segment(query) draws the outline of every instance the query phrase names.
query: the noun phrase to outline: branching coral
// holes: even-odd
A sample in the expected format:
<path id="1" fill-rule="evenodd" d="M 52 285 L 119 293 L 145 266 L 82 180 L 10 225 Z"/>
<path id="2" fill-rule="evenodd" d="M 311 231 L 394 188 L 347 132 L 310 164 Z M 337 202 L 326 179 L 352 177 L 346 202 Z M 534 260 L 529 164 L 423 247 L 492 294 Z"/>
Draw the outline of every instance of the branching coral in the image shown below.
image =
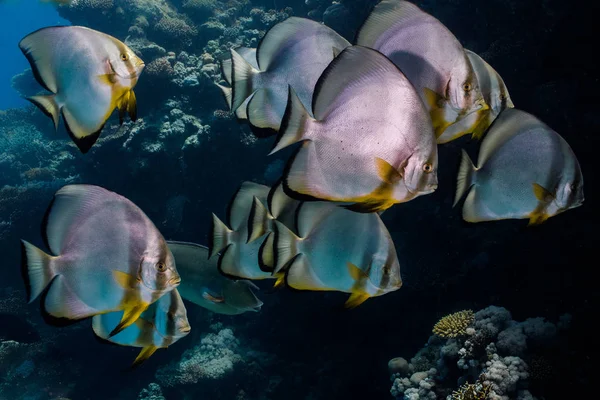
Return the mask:
<path id="1" fill-rule="evenodd" d="M 477 382 L 473 384 L 467 383 L 463 384 L 460 388 L 452 393 L 451 400 L 484 400 L 488 399 L 491 389 L 491 385 L 485 381 L 485 377 L 482 373 Z"/>
<path id="2" fill-rule="evenodd" d="M 466 335 L 466 330 L 470 324 L 472 324 L 474 320 L 474 314 L 472 310 L 465 310 L 446 316 L 436 323 L 433 329 L 433 333 L 441 337 L 448 338 L 453 338 L 459 336 Z"/>

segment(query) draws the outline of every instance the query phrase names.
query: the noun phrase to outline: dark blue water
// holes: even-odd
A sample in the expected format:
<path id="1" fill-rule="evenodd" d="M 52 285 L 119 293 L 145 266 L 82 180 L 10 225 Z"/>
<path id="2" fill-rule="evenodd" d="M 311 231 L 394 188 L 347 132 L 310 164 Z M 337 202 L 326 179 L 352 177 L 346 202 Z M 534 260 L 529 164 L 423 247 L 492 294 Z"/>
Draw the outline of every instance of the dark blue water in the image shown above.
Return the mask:
<path id="1" fill-rule="evenodd" d="M 45 26 L 60 25 L 70 25 L 69 21 L 60 18 L 55 8 L 49 3 L 45 3 L 38 0 L 2 0 L 0 4 L 0 49 L 2 49 L 2 62 L 0 62 L 0 109 L 22 106 L 28 104 L 11 86 L 11 78 L 15 75 L 22 72 L 25 68 L 29 68 L 29 64 L 18 47 L 19 40 L 29 33 Z"/>
<path id="2" fill-rule="evenodd" d="M 400 290 L 369 300 L 352 311 L 343 309 L 347 293 L 295 291 L 287 288 L 273 289 L 272 281 L 256 281 L 263 309 L 234 316 L 215 314 L 187 302 L 191 334 L 166 349 L 161 349 L 137 370 L 128 368 L 140 349 L 98 343 L 88 319 L 66 327 L 52 326 L 40 314 L 40 298 L 27 305 L 26 286 L 21 275 L 20 238 L 46 250 L 39 227 L 55 192 L 69 182 L 98 185 L 127 197 L 144 211 L 167 239 L 209 245 L 211 238 L 211 212 L 226 221 L 228 202 L 244 180 L 270 185 L 279 178 L 292 148 L 267 157 L 275 137 L 256 139 L 245 122 L 235 121 L 214 82 L 219 80 L 218 60 L 234 45 L 256 46 L 261 35 L 287 13 L 324 22 L 352 42 L 356 31 L 377 0 L 240 0 L 79 0 L 80 7 L 59 9 L 74 25 L 85 25 L 139 46 L 147 67 L 136 86 L 139 121 L 120 126 L 116 112 L 108 121 L 96 145 L 84 155 L 73 144 L 62 123 L 56 133 L 50 119 L 11 88 L 11 78 L 30 67 L 17 45 L 22 37 L 44 26 L 69 24 L 52 5 L 36 0 L 0 0 L 0 111 L 0 138 L 0 400 L 169 400 L 190 399 L 231 400 L 393 400 L 388 360 L 401 356 L 415 365 L 404 377 L 436 367 L 438 400 L 443 400 L 469 378 L 472 383 L 485 364 L 466 370 L 457 368 L 458 350 L 452 341 L 430 339 L 434 324 L 443 316 L 463 309 L 486 310 L 493 305 L 510 311 L 512 320 L 499 321 L 497 333 L 477 337 L 481 360 L 485 360 L 488 342 L 505 332 L 500 349 L 510 347 L 531 367 L 531 375 L 510 392 L 509 400 L 526 400 L 516 392 L 527 389 L 539 400 L 595 400 L 598 353 L 596 328 L 600 297 L 596 275 L 598 236 L 598 175 L 600 70 L 592 60 L 597 45 L 597 5 L 559 0 L 427 0 L 416 2 L 446 25 L 466 47 L 484 56 L 503 78 L 517 107 L 538 117 L 565 138 L 580 161 L 585 181 L 585 204 L 531 228 L 524 219 L 471 224 L 462 219 L 460 206 L 452 207 L 461 148 L 476 154 L 481 143 L 465 137 L 439 147 L 439 187 L 434 193 L 388 209 L 382 216 L 398 251 L 404 285 Z M 30 75 L 24 83 L 27 95 L 42 88 Z M 158 23 L 165 8 L 180 17 Z M 452 356 L 439 355 L 444 345 Z M 529 336 L 523 350 L 524 330 Z"/>

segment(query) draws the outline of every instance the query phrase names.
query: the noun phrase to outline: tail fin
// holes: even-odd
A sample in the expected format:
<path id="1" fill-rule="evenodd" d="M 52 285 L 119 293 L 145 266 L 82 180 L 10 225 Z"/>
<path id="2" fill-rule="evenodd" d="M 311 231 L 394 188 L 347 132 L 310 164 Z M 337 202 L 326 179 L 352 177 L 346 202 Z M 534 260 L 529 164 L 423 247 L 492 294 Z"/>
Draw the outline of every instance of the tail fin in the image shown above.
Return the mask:
<path id="1" fill-rule="evenodd" d="M 247 243 L 249 243 L 264 235 L 269 229 L 269 214 L 267 210 L 260 200 L 255 196 L 253 198 L 253 204 L 249 215 L 248 224 L 248 234 Z"/>
<path id="2" fill-rule="evenodd" d="M 27 293 L 27 300 L 29 304 L 38 297 L 41 293 L 49 284 L 56 275 L 52 268 L 52 260 L 57 257 L 50 256 L 40 249 L 22 239 L 22 272 L 26 287 Z"/>
<path id="3" fill-rule="evenodd" d="M 52 119 L 54 124 L 55 130 L 59 129 L 58 128 L 59 122 L 60 109 L 59 105 L 55 102 L 55 95 L 40 95 L 36 96 L 33 96 L 25 98 L 35 105 L 43 112 Z"/>
<path id="4" fill-rule="evenodd" d="M 288 102 L 282 120 L 277 138 L 273 147 L 269 154 L 270 155 L 286 147 L 304 139 L 307 127 L 310 123 L 315 121 L 310 115 L 297 95 L 291 86 L 288 85 Z"/>
<path id="5" fill-rule="evenodd" d="M 454 203 L 453 202 L 453 207 L 455 206 L 473 184 L 474 173 L 478 170 L 473 164 L 466 151 L 463 148 L 462 152 L 460 165 L 457 178 L 457 185 Z"/>
<path id="6" fill-rule="evenodd" d="M 235 50 L 231 48 L 232 71 L 231 75 L 232 85 L 232 111 L 236 111 L 255 90 L 253 80 L 253 76 L 261 72 L 256 69 L 249 63 Z"/>
<path id="7" fill-rule="evenodd" d="M 274 232 L 269 232 L 267 236 L 261 245 L 259 249 L 259 254 L 258 256 L 260 269 L 264 272 L 271 272 L 272 274 L 275 265 L 274 258 L 274 239 L 275 235 Z"/>
<path id="8" fill-rule="evenodd" d="M 210 238 L 209 251 L 209 260 L 215 254 L 221 251 L 231 243 L 231 234 L 233 233 L 213 212 L 212 217 L 212 234 Z"/>
<path id="9" fill-rule="evenodd" d="M 232 89 L 228 87 L 223 86 L 219 84 L 215 84 L 221 91 L 230 110 L 231 110 L 232 104 Z"/>
<path id="10" fill-rule="evenodd" d="M 283 224 L 279 221 L 275 221 L 274 254 L 274 266 L 273 275 L 275 275 L 283 269 L 298 253 L 298 241 L 302 240 L 297 236 Z"/>

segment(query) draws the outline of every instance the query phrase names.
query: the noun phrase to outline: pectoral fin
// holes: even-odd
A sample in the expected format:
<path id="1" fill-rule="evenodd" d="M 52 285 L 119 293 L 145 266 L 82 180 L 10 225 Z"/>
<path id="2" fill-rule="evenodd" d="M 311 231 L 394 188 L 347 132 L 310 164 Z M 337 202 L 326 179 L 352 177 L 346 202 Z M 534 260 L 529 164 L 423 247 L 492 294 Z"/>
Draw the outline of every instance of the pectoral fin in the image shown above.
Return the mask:
<path id="1" fill-rule="evenodd" d="M 533 190 L 536 197 L 540 202 L 547 203 L 551 202 L 555 197 L 555 195 L 551 192 L 542 186 L 536 183 L 533 183 Z"/>
<path id="2" fill-rule="evenodd" d="M 438 93 L 426 87 L 424 88 L 423 88 L 425 100 L 426 100 L 426 104 L 430 110 L 433 109 L 438 109 L 443 108 L 443 105 L 445 101 L 444 97 Z"/>
<path id="3" fill-rule="evenodd" d="M 135 289 L 138 285 L 138 279 L 133 275 L 117 270 L 112 271 L 113 277 L 119 286 L 125 289 Z"/>
<path id="4" fill-rule="evenodd" d="M 391 185 L 395 184 L 402 179 L 402 174 L 395 168 L 389 163 L 381 158 L 377 157 L 375 159 L 378 174 L 381 180 Z"/>
<path id="5" fill-rule="evenodd" d="M 347 267 L 350 274 L 353 280 L 358 281 L 368 278 L 368 273 L 364 271 L 352 263 L 351 262 L 347 262 Z"/>
<path id="6" fill-rule="evenodd" d="M 536 183 L 533 183 L 533 188 L 534 194 L 540 203 L 536 209 L 529 215 L 530 220 L 529 221 L 528 226 L 538 225 L 542 223 L 547 220 L 551 216 L 546 213 L 546 209 L 547 205 L 555 199 L 555 195 L 551 192 L 542 186 Z"/>
<path id="7" fill-rule="evenodd" d="M 214 303 L 222 303 L 224 302 L 224 298 L 221 296 L 214 296 L 211 294 L 207 292 L 203 292 L 202 297 L 206 300 L 210 301 Z"/>

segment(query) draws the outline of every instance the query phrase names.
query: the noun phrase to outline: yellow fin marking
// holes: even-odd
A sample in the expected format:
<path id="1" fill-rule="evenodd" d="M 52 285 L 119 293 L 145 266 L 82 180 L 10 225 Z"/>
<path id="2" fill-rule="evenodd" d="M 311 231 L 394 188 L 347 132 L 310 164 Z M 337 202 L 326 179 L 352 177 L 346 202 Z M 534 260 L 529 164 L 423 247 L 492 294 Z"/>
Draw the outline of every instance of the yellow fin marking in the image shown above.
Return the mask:
<path id="1" fill-rule="evenodd" d="M 128 104 L 127 111 L 132 121 L 135 121 L 137 118 L 137 101 L 136 96 L 133 90 L 130 90 L 129 93 L 128 100 Z"/>
<path id="2" fill-rule="evenodd" d="M 478 113 L 478 121 L 473 129 L 472 134 L 472 139 L 477 140 L 482 139 L 485 133 L 491 124 L 491 112 L 488 110 L 479 110 Z"/>
<path id="3" fill-rule="evenodd" d="M 548 213 L 535 211 L 530 214 L 528 226 L 532 226 L 539 225 L 544 222 L 551 216 L 547 214 Z"/>
<path id="4" fill-rule="evenodd" d="M 134 361 L 132 365 L 132 367 L 134 367 L 138 366 L 148 359 L 148 358 L 154 354 L 154 353 L 158 348 L 155 346 L 151 345 L 151 346 L 144 347 Z"/>
<path id="5" fill-rule="evenodd" d="M 351 295 L 345 303 L 344 306 L 345 308 L 350 309 L 355 308 L 367 300 L 370 296 L 367 294 L 363 292 L 355 292 L 351 294 Z"/>
<path id="6" fill-rule="evenodd" d="M 438 109 L 442 107 L 445 100 L 445 98 L 441 95 L 434 91 L 426 87 L 424 88 L 423 89 L 424 93 L 426 102 L 430 109 Z"/>
<path id="7" fill-rule="evenodd" d="M 391 185 L 396 183 L 402 179 L 402 174 L 395 168 L 389 163 L 381 158 L 377 157 L 376 156 L 375 160 L 379 177 L 385 182 Z"/>
<path id="8" fill-rule="evenodd" d="M 115 335 L 135 322 L 140 316 L 148 307 L 149 303 L 141 302 L 133 306 L 125 309 L 121 320 L 119 323 L 108 336 L 109 338 Z"/>
<path id="9" fill-rule="evenodd" d="M 132 275 L 118 270 L 113 271 L 113 276 L 115 280 L 122 288 L 127 289 L 135 289 L 138 285 L 138 279 Z"/>
<path id="10" fill-rule="evenodd" d="M 551 202 L 555 197 L 555 195 L 548 190 L 542 186 L 536 183 L 533 183 L 533 190 L 536 197 L 540 202 L 547 203 Z"/>
<path id="11" fill-rule="evenodd" d="M 368 278 L 368 277 L 367 273 L 352 263 L 351 262 L 347 262 L 347 267 L 350 274 L 353 280 L 358 281 Z"/>
<path id="12" fill-rule="evenodd" d="M 277 288 L 282 287 L 285 281 L 285 276 L 282 272 L 278 277 L 276 281 L 273 286 L 273 288 Z"/>
<path id="13" fill-rule="evenodd" d="M 116 82 L 115 75 L 116 74 L 111 73 L 107 74 L 99 75 L 98 78 L 100 82 L 109 86 L 113 86 Z"/>

